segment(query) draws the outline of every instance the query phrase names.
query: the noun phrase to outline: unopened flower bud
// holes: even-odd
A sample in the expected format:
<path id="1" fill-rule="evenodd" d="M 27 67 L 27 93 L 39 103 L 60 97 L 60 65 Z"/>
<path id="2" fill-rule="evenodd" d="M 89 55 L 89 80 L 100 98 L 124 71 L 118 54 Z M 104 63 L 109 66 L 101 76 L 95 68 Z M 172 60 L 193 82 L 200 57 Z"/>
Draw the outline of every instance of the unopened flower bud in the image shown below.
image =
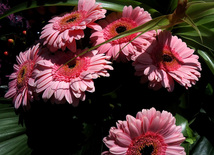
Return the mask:
<path id="1" fill-rule="evenodd" d="M 14 40 L 12 39 L 8 39 L 8 43 L 13 44 L 14 42 Z"/>
<path id="2" fill-rule="evenodd" d="M 22 33 L 25 35 L 26 35 L 27 31 L 26 33 L 26 29 L 25 31 L 24 29 Z"/>
<path id="3" fill-rule="evenodd" d="M 185 13 L 187 9 L 187 4 L 188 0 L 178 0 L 178 4 L 177 7 L 173 13 L 169 15 L 170 26 L 172 26 L 181 22 L 182 22 L 182 20 L 186 15 Z"/>
<path id="4" fill-rule="evenodd" d="M 4 51 L 4 55 L 7 56 L 8 55 L 8 51 Z"/>

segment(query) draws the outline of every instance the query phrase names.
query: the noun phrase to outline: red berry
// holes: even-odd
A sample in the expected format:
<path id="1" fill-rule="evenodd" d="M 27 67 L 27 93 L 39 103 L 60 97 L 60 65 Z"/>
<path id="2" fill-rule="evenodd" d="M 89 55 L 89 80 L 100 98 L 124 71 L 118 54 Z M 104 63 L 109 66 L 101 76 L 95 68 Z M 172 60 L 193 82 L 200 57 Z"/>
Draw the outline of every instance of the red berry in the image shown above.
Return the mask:
<path id="1" fill-rule="evenodd" d="M 8 55 L 8 51 L 4 51 L 4 55 L 7 56 Z"/>
<path id="2" fill-rule="evenodd" d="M 14 43 L 14 40 L 13 39 L 8 39 L 8 43 L 12 43 L 10 44 Z"/>
<path id="3" fill-rule="evenodd" d="M 27 31 L 26 33 L 26 29 L 25 31 L 24 29 L 22 33 L 25 35 L 26 35 Z"/>

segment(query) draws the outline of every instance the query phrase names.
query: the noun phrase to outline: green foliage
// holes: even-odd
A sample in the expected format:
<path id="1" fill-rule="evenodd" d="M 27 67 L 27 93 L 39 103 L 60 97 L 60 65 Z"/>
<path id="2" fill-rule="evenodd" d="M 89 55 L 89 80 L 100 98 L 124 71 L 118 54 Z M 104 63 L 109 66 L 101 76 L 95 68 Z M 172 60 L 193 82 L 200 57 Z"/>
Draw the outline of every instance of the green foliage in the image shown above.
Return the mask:
<path id="1" fill-rule="evenodd" d="M 210 143 L 206 137 L 200 137 L 197 141 L 195 145 L 194 144 L 194 148 L 192 148 L 191 155 L 213 155 L 214 153 L 214 148 L 211 143 Z"/>
<path id="2" fill-rule="evenodd" d="M 30 155 L 31 150 L 29 148 L 27 144 L 27 138 L 25 130 L 25 127 L 18 125 L 19 120 L 19 116 L 14 113 L 14 108 L 9 104 L 2 104 L 1 102 L 0 107 L 0 149 L 1 155 Z"/>
<path id="3" fill-rule="evenodd" d="M 37 0 L 34 0 L 30 1 L 26 1 L 12 8 L 5 13 L 6 14 L 0 15 L 0 19 L 5 17 L 11 14 L 26 10 L 36 8 L 42 6 L 75 6 L 78 4 L 78 0 L 66 0 L 66 2 L 62 1 L 54 0 L 50 1 L 46 1 L 40 2 Z M 122 10 L 125 5 L 131 5 L 134 7 L 138 6 L 142 3 L 136 1 L 128 0 L 125 1 L 121 0 L 98 0 L 95 2 L 102 3 L 102 7 L 109 10 L 116 11 L 122 11 Z"/>
<path id="4" fill-rule="evenodd" d="M 209 54 L 209 53 L 204 51 L 198 50 L 198 53 L 203 59 L 206 63 L 209 68 L 214 75 L 214 59 L 213 55 L 210 55 L 213 53 Z"/>

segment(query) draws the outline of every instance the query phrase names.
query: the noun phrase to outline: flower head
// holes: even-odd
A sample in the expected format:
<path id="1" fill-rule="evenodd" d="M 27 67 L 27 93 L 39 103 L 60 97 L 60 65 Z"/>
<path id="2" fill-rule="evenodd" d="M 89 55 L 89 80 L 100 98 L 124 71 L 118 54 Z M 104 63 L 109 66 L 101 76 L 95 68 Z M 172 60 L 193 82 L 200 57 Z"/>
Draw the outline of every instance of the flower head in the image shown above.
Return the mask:
<path id="1" fill-rule="evenodd" d="M 54 54 L 46 51 L 41 54 L 42 60 L 38 61 L 38 70 L 40 71 L 37 75 L 36 79 L 37 83 L 37 87 L 36 92 L 38 93 L 43 92 L 42 98 L 45 100 L 51 99 L 51 103 L 63 103 L 67 102 L 77 107 L 79 100 L 85 100 L 85 91 L 94 92 L 95 90 L 93 79 L 103 76 L 108 77 L 109 75 L 108 70 L 113 70 L 112 66 L 108 65 L 112 62 L 107 61 L 108 57 L 101 54 L 95 54 L 98 52 L 94 50 L 81 56 L 77 56 L 83 51 L 79 50 L 75 54 L 70 51 L 62 52 L 64 51 L 56 51 Z M 74 60 L 69 62 L 73 58 Z"/>
<path id="2" fill-rule="evenodd" d="M 101 27 L 97 25 L 99 24 L 93 23 L 97 20 L 105 17 L 106 10 L 102 9 L 101 8 L 99 4 L 95 4 L 95 0 L 79 0 L 78 5 L 78 10 L 68 13 L 61 17 L 55 17 L 49 21 L 49 24 L 48 24 L 44 27 L 40 37 L 42 39 L 44 39 L 44 45 L 47 44 L 47 47 L 53 52 L 57 51 L 59 49 L 66 50 L 66 46 L 70 51 L 76 52 L 76 40 L 79 40 L 84 37 L 84 30 L 87 27 L 94 29 L 98 29 Z"/>
<path id="3" fill-rule="evenodd" d="M 170 154 L 181 155 L 185 155 L 184 148 L 179 145 L 186 139 L 181 132 L 182 130 L 181 126 L 175 126 L 175 119 L 172 114 L 166 111 L 161 112 L 156 110 L 155 108 L 152 108 L 148 110 L 143 109 L 142 111 L 137 113 L 136 118 L 130 115 L 126 115 L 126 121 L 118 121 L 117 127 L 111 127 L 110 131 L 108 136 L 103 139 L 104 142 L 109 149 L 110 150 L 102 154 L 117 155 L 138 155 L 142 154 L 163 155 Z"/>
<path id="4" fill-rule="evenodd" d="M 166 31 L 162 31 L 164 32 L 160 32 L 156 39 L 146 51 L 138 56 L 133 64 L 135 67 L 137 76 L 142 76 L 142 82 L 150 81 L 149 86 L 150 88 L 157 89 L 164 87 L 169 91 L 173 91 L 174 87 L 174 80 L 178 82 L 178 83 L 186 88 L 190 87 L 197 82 L 200 75 L 201 66 L 198 60 L 198 56 L 193 54 L 194 50 L 187 47 L 186 43 L 182 42 L 182 40 L 177 38 L 177 36 L 172 36 L 170 32 Z"/>
<path id="5" fill-rule="evenodd" d="M 29 107 L 29 101 L 33 101 L 34 97 L 34 92 L 33 94 L 35 83 L 35 77 L 33 74 L 33 72 L 35 68 L 36 61 L 40 60 L 39 59 L 37 54 L 40 51 L 39 44 L 36 45 L 24 52 L 20 52 L 19 56 L 16 57 L 18 65 L 15 64 L 14 67 L 15 72 L 10 75 L 10 80 L 13 80 L 9 82 L 9 89 L 7 93 L 5 94 L 5 98 L 13 98 L 13 101 L 15 105 L 15 108 L 19 108 L 21 104 L 26 107 Z"/>
<path id="6" fill-rule="evenodd" d="M 104 19 L 98 22 L 102 27 L 102 30 L 95 31 L 91 36 L 91 40 L 95 46 L 110 39 L 116 36 L 121 33 L 134 28 L 143 24 L 151 20 L 151 17 L 149 13 L 142 8 L 138 7 L 137 7 L 133 9 L 132 6 L 125 6 L 123 10 L 122 14 L 118 12 L 118 13 L 114 12 L 109 15 Z M 124 60 L 124 58 L 130 60 L 132 55 L 135 55 L 137 51 L 142 51 L 142 49 L 145 50 L 152 40 L 155 39 L 154 34 L 155 36 L 155 31 L 150 31 L 138 36 L 141 33 L 136 33 L 110 42 L 100 46 L 98 49 L 99 53 L 106 53 L 106 55 L 110 56 L 115 59 L 120 60 Z M 129 43 L 127 46 L 125 44 Z M 118 51 L 122 50 L 120 53 Z"/>

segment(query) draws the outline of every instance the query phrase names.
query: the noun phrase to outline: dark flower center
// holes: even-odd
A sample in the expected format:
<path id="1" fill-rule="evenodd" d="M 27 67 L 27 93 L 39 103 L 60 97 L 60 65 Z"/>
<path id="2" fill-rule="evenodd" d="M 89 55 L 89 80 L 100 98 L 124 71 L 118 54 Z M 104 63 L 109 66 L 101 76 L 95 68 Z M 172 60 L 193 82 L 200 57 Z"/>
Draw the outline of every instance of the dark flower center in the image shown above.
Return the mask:
<path id="1" fill-rule="evenodd" d="M 76 66 L 76 61 L 72 61 L 67 64 L 68 68 L 72 69 L 73 68 Z"/>
<path id="2" fill-rule="evenodd" d="M 140 151 L 141 155 L 151 155 L 154 149 L 153 145 L 149 145 L 148 147 L 147 145 Z"/>
<path id="3" fill-rule="evenodd" d="M 74 22 L 77 18 L 76 16 L 75 16 L 71 18 L 66 21 L 66 23 Z"/>
<path id="4" fill-rule="evenodd" d="M 150 132 L 144 133 L 146 134 L 141 135 L 133 140 L 128 149 L 126 153 L 126 155 L 165 155 L 166 147 L 167 149 L 167 144 L 165 143 L 163 138 L 162 135 L 160 135 L 156 133 Z"/>
<path id="5" fill-rule="evenodd" d="M 26 78 L 27 70 L 27 65 L 24 65 L 19 72 L 17 78 L 17 87 L 20 88 L 24 85 L 25 81 L 25 80 L 27 77 Z"/>
<path id="6" fill-rule="evenodd" d="M 124 26 L 120 26 L 116 28 L 116 31 L 118 34 L 126 31 L 128 29 Z"/>
<path id="7" fill-rule="evenodd" d="M 23 78 L 25 74 L 26 70 L 25 72 L 25 69 L 22 69 L 20 74 L 21 78 Z"/>
<path id="8" fill-rule="evenodd" d="M 53 75 L 53 79 L 57 81 L 61 80 L 59 81 L 71 82 L 72 79 L 79 77 L 82 72 L 87 70 L 88 67 L 90 63 L 90 59 L 86 58 L 77 58 L 73 61 L 72 61 L 65 65 L 62 65 L 65 63 L 62 63 L 61 67 L 60 65 L 53 69 L 52 73 Z M 65 62 L 67 61 L 65 60 L 64 60 Z"/>
<path id="9" fill-rule="evenodd" d="M 162 55 L 162 58 L 164 62 L 170 62 L 174 59 L 172 57 L 166 54 Z"/>

